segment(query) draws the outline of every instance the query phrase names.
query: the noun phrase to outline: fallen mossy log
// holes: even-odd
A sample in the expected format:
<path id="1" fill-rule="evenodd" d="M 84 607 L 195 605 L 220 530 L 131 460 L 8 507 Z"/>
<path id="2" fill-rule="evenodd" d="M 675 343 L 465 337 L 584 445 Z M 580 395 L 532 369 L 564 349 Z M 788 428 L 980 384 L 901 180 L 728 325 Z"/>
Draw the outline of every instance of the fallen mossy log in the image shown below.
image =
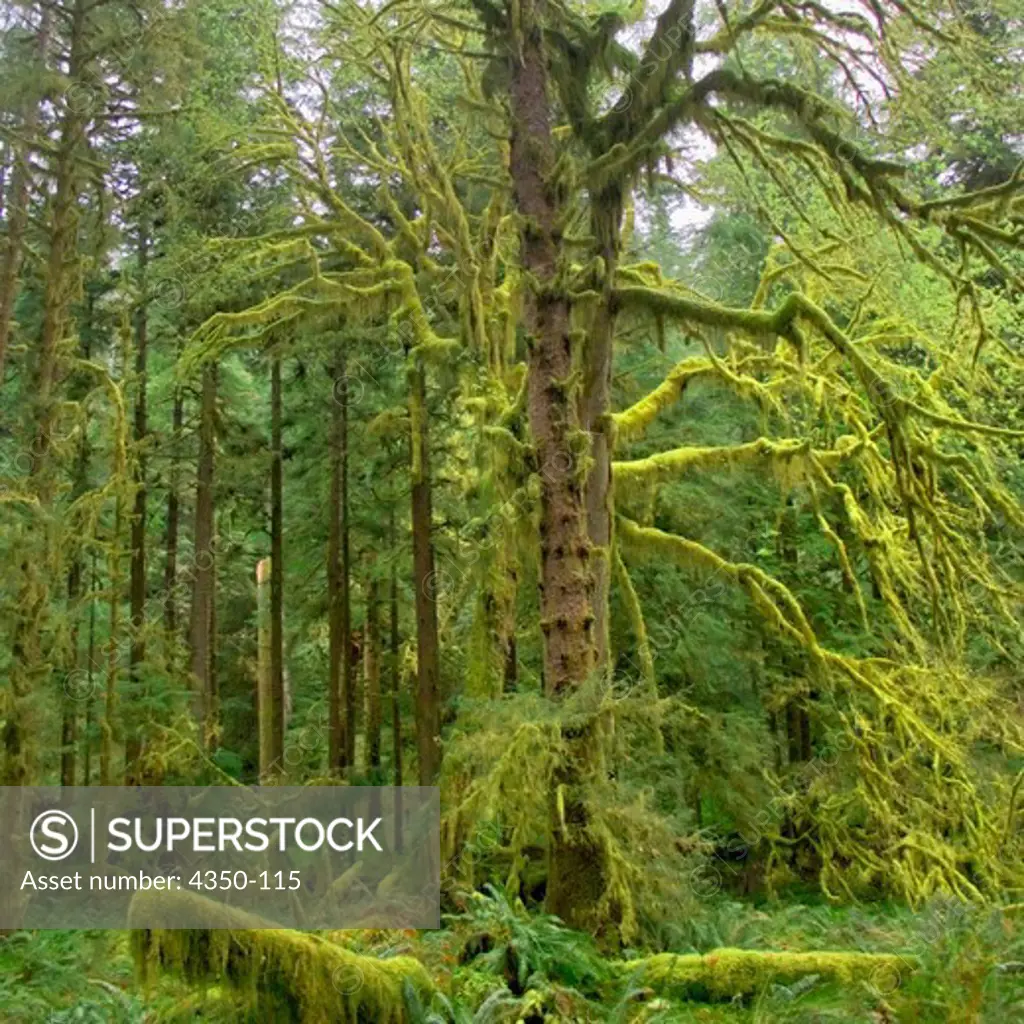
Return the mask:
<path id="1" fill-rule="evenodd" d="M 401 1024 L 409 1019 L 403 989 L 407 982 L 421 998 L 429 996 L 435 986 L 423 965 L 412 957 L 379 958 L 357 954 L 315 933 L 266 929 L 257 917 L 193 894 L 150 892 L 135 895 L 129 914 L 133 950 L 143 981 L 151 979 L 157 970 L 178 971 L 190 982 L 227 985 L 256 1002 L 260 1020 L 291 1021 L 373 1022 Z M 167 927 L 159 929 L 140 929 L 133 922 L 152 921 L 158 917 Z M 176 922 L 194 921 L 199 917 L 210 923 L 208 928 L 176 927 Z"/>
<path id="2" fill-rule="evenodd" d="M 915 957 L 898 954 L 879 954 L 856 952 L 780 952 L 738 949 L 719 949 L 703 954 L 658 954 L 633 961 L 620 961 L 612 964 L 616 976 L 650 988 L 660 995 L 699 1001 L 715 1001 L 755 995 L 773 984 L 788 985 L 814 974 L 824 981 L 843 985 L 863 981 L 884 992 L 892 991 L 916 968 Z"/>

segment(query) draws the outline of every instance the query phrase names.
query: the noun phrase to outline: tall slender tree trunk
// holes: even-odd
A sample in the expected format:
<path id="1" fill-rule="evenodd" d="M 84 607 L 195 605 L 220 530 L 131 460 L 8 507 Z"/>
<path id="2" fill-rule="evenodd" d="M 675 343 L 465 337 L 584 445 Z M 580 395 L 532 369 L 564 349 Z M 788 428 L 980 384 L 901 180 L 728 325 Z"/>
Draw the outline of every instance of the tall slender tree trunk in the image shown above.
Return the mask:
<path id="1" fill-rule="evenodd" d="M 350 643 L 349 584 L 347 551 L 343 551 L 343 534 L 347 525 L 347 414 L 348 400 L 345 350 L 341 348 L 333 373 L 330 449 L 331 483 L 330 487 L 328 553 L 327 567 L 329 614 L 329 736 L 328 767 L 331 774 L 342 774 L 347 766 L 346 721 L 345 697 L 349 686 L 348 653 Z"/>
<path id="2" fill-rule="evenodd" d="M 122 498 L 119 493 L 115 500 L 115 513 L 112 539 L 108 561 L 109 569 L 109 631 L 107 643 L 107 656 L 106 679 L 102 720 L 100 724 L 100 772 L 99 785 L 104 786 L 113 786 L 113 753 L 118 731 L 119 701 L 118 689 L 120 666 L 120 608 L 123 583 L 120 568 L 121 562 L 119 549 L 123 522 Z"/>
<path id="3" fill-rule="evenodd" d="M 401 704 L 401 679 L 398 581 L 397 567 L 394 553 L 397 542 L 394 510 L 391 511 L 389 525 L 389 546 L 392 553 L 389 586 L 389 672 L 391 699 L 392 751 L 393 759 L 393 785 L 401 788 L 403 780 Z"/>
<path id="4" fill-rule="evenodd" d="M 79 618 L 80 610 L 77 606 L 81 590 L 83 569 L 78 538 L 67 538 L 70 545 L 69 557 L 67 613 L 71 621 L 69 651 L 64 663 L 65 670 L 61 696 L 62 712 L 62 740 L 61 779 L 64 786 L 75 786 L 79 704 L 81 695 L 78 678 L 79 668 Z M 71 494 L 72 501 L 78 501 L 87 491 L 90 455 L 89 431 L 83 430 L 80 436 L 75 464 Z M 83 321 L 80 327 L 80 348 L 82 359 L 88 362 L 92 356 L 92 338 L 94 322 L 94 295 L 87 291 Z M 75 401 L 82 401 L 89 385 L 78 376 L 69 390 L 69 397 Z M 91 702 L 91 680 L 92 664 L 89 668 L 89 690 L 86 694 L 86 700 Z M 92 618 L 92 603 L 90 599 L 90 614 Z"/>
<path id="5" fill-rule="evenodd" d="M 168 663 L 173 656 L 178 625 L 177 599 L 178 549 L 180 522 L 180 446 L 184 415 L 184 391 L 176 385 L 174 392 L 172 414 L 171 447 L 165 530 L 164 601 L 164 627 L 168 648 Z"/>
<path id="6" fill-rule="evenodd" d="M 284 599 L 283 511 L 282 397 L 281 360 L 275 356 L 272 363 L 271 378 L 271 586 L 270 659 L 271 677 L 270 700 L 272 751 L 271 767 L 275 774 L 284 774 L 284 716 L 285 706 L 283 628 Z"/>
<path id="7" fill-rule="evenodd" d="M 71 671 L 64 684 L 61 695 L 61 786 L 68 787 L 75 785 L 76 767 L 79 687 L 77 679 L 78 663 L 78 650 L 77 603 L 81 588 L 82 565 L 77 552 L 68 571 L 68 613 L 72 618 L 67 663 Z"/>
<path id="8" fill-rule="evenodd" d="M 351 557 L 348 473 L 349 455 L 347 364 L 343 362 L 342 367 L 341 431 L 340 440 L 340 486 L 341 594 L 342 691 L 344 713 L 341 732 L 344 744 L 344 760 L 341 767 L 346 769 L 355 765 L 356 715 L 356 676 L 352 656 L 351 593 Z"/>
<path id="9" fill-rule="evenodd" d="M 418 357 L 410 375 L 411 469 L 412 484 L 411 503 L 415 605 L 417 629 L 417 673 L 416 718 L 419 786 L 435 785 L 441 764 L 440 719 L 439 645 L 436 600 L 438 581 L 435 573 L 432 537 L 432 496 L 425 369 Z"/>
<path id="10" fill-rule="evenodd" d="M 616 315 L 614 295 L 615 275 L 620 256 L 623 207 L 622 188 L 617 184 L 613 184 L 591 199 L 593 209 L 591 221 L 602 269 L 599 279 L 594 284 L 601 297 L 589 334 L 586 350 L 580 408 L 581 427 L 589 434 L 591 465 L 586 484 L 585 498 L 588 534 L 592 550 L 594 634 L 596 664 L 602 673 L 608 673 L 610 656 L 609 617 L 612 536 L 611 459 L 611 438 L 609 427 L 613 349 Z"/>
<path id="11" fill-rule="evenodd" d="M 211 691 L 214 642 L 212 634 L 214 593 L 214 545 L 213 541 L 214 507 L 213 489 L 215 466 L 217 379 L 217 366 L 209 364 L 203 367 L 194 527 L 194 566 L 190 627 L 191 671 L 195 684 L 194 703 L 196 716 L 201 728 L 202 742 L 206 745 L 216 726 Z"/>
<path id="12" fill-rule="evenodd" d="M 261 782 L 270 778 L 274 765 L 272 718 L 271 675 L 270 606 L 270 558 L 263 558 L 257 565 L 256 572 L 257 594 L 257 712 L 259 755 L 259 778 Z"/>
<path id="13" fill-rule="evenodd" d="M 509 48 L 511 75 L 509 93 L 512 125 L 510 165 L 515 203 L 523 222 L 521 248 L 526 277 L 532 284 L 525 298 L 524 317 L 529 349 L 527 391 L 530 429 L 541 479 L 541 623 L 545 639 L 544 670 L 546 691 L 556 699 L 584 684 L 598 661 L 593 606 L 593 576 L 579 444 L 580 428 L 576 401 L 571 391 L 574 366 L 570 299 L 560 273 L 565 261 L 561 235 L 567 197 L 555 177 L 556 156 L 543 37 L 543 0 L 518 0 L 520 35 Z M 549 804 L 548 910 L 576 927 L 596 927 L 596 907 L 606 887 L 606 867 L 600 843 L 591 833 L 585 795 L 587 780 L 600 770 L 599 738 L 590 724 L 566 733 L 567 754 L 554 779 Z"/>
<path id="14" fill-rule="evenodd" d="M 39 99 L 33 98 L 26 103 L 21 130 L 25 141 L 20 145 L 12 145 L 13 163 L 7 207 L 7 228 L 4 247 L 0 260 L 0 394 L 3 389 L 14 305 L 18 295 L 25 233 L 29 222 L 30 181 L 28 149 L 38 125 Z M 43 7 L 36 43 L 41 71 L 45 66 L 50 30 L 50 9 Z"/>
<path id="15" fill-rule="evenodd" d="M 512 529 L 501 521 L 490 526 L 494 532 L 484 564 L 480 566 L 482 579 L 469 640 L 469 655 L 464 692 L 470 697 L 496 699 L 506 690 L 515 688 L 516 652 L 515 642 L 518 577 L 514 552 L 515 540 Z"/>
<path id="16" fill-rule="evenodd" d="M 389 519 L 389 548 L 391 552 L 389 590 L 389 669 L 391 700 L 391 720 L 393 768 L 393 784 L 396 789 L 394 806 L 395 822 L 395 848 L 400 854 L 403 850 L 403 809 L 401 791 L 403 783 L 403 764 L 401 708 L 401 680 L 398 575 L 395 555 L 397 540 L 394 509 L 392 508 Z"/>
<path id="17" fill-rule="evenodd" d="M 70 270 L 77 246 L 78 157 L 87 121 L 77 104 L 67 103 L 61 118 L 54 158 L 55 182 L 49 227 L 49 249 L 46 265 L 37 360 L 32 390 L 33 405 L 30 429 L 34 436 L 31 452 L 30 485 L 42 510 L 49 510 L 57 483 L 50 456 L 55 405 L 53 391 L 58 379 L 60 343 L 64 335 L 70 290 Z M 33 731 L 30 719 L 33 691 L 46 680 L 48 670 L 42 646 L 51 585 L 45 574 L 50 561 L 48 531 L 41 531 L 43 549 L 27 544 L 20 567 L 19 612 L 14 629 L 10 670 L 10 697 L 3 734 L 3 759 L 0 768 L 0 785 L 25 785 L 35 777 L 36 759 L 30 740 Z M 70 19 L 68 72 L 71 82 L 81 84 L 86 50 L 85 30 L 88 11 L 87 0 L 75 0 Z"/>
<path id="18" fill-rule="evenodd" d="M 87 665 L 85 717 L 83 740 L 83 786 L 90 786 L 92 781 L 92 732 L 94 712 L 94 672 L 96 649 L 96 623 L 97 555 L 94 547 L 91 562 L 89 596 L 89 631 L 87 649 Z"/>
<path id="19" fill-rule="evenodd" d="M 375 567 L 371 559 L 370 575 L 367 581 L 366 614 L 366 642 L 364 656 L 364 667 L 366 710 L 366 760 L 368 773 L 373 779 L 380 768 L 381 756 L 382 707 L 381 698 L 381 647 L 379 601 L 379 582 L 375 574 Z"/>
<path id="20" fill-rule="evenodd" d="M 105 695 L 100 731 L 100 786 L 114 785 L 113 764 L 115 746 L 123 739 L 123 725 L 120 706 L 121 636 L 121 607 L 123 588 L 121 548 L 124 523 L 125 496 L 129 486 L 126 454 L 129 442 L 129 430 L 125 418 L 119 414 L 115 420 L 114 435 L 111 440 L 112 462 L 110 474 L 115 496 L 113 528 L 108 549 L 109 607 L 109 623 Z M 120 334 L 122 342 L 121 363 L 123 377 L 127 377 L 130 355 L 130 333 L 126 330 Z"/>
<path id="21" fill-rule="evenodd" d="M 794 765 L 811 760 L 811 745 L 811 723 L 805 700 L 792 697 L 785 706 L 788 764 Z M 798 570 L 799 554 L 799 520 L 797 507 L 791 498 L 787 498 L 778 522 L 777 549 L 780 559 L 795 577 Z M 777 650 L 783 673 L 790 677 L 799 676 L 802 672 L 799 658 L 794 658 L 783 643 L 772 644 Z"/>
<path id="22" fill-rule="evenodd" d="M 215 556 L 211 568 L 210 636 L 209 674 L 208 678 L 209 708 L 208 718 L 213 722 L 213 728 L 208 734 L 207 749 L 212 752 L 219 748 L 221 715 L 220 694 L 220 680 L 218 672 L 218 621 L 217 578 L 219 563 Z M 216 512 L 214 522 L 214 536 L 216 536 Z"/>
<path id="23" fill-rule="evenodd" d="M 0 219 L 6 220 L 5 212 L 7 208 L 7 184 L 9 175 L 11 171 L 11 162 L 14 157 L 12 148 L 4 141 L 0 141 Z"/>
<path id="24" fill-rule="evenodd" d="M 132 636 L 129 657 L 129 678 L 133 700 L 133 713 L 127 730 L 125 754 L 125 785 L 139 784 L 139 762 L 142 749 L 141 720 L 137 712 L 140 702 L 144 708 L 147 698 L 142 681 L 142 666 L 145 659 L 146 563 L 147 494 L 145 445 L 148 433 L 147 399 L 148 317 L 146 293 L 146 278 L 149 250 L 148 224 L 140 222 L 137 253 L 142 300 L 136 313 L 135 338 L 135 393 L 133 438 L 136 450 L 133 473 L 134 491 L 134 505 L 131 526 L 130 609 Z"/>

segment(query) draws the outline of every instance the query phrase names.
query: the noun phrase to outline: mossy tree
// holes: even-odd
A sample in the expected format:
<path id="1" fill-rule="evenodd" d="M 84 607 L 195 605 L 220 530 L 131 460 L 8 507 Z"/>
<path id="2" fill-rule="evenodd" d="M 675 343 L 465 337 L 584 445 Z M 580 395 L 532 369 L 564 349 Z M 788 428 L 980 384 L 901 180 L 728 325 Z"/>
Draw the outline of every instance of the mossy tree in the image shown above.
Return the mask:
<path id="1" fill-rule="evenodd" d="M 48 423 L 103 404 L 78 445 L 35 446 L 34 460 L 4 493 L 5 543 L 32 535 L 32 554 L 6 589 L 15 654 L 6 720 L 9 780 L 38 774 L 22 752 L 39 695 L 50 647 L 69 670 L 78 647 L 60 613 L 99 603 L 100 642 L 122 635 L 134 648 L 102 655 L 102 779 L 113 780 L 122 737 L 131 778 L 258 778 L 248 737 L 255 677 L 266 675 L 263 765 L 289 763 L 296 780 L 344 771 L 351 783 L 383 770 L 382 678 L 392 694 L 392 770 L 404 777 L 401 682 L 414 676 L 417 778 L 446 789 L 445 842 L 454 886 L 497 875 L 574 924 L 629 942 L 700 844 L 686 831 L 750 832 L 771 881 L 813 877 L 836 899 L 881 891 L 916 901 L 938 891 L 983 898 L 1019 881 L 1016 757 L 1023 746 L 1010 671 L 1019 650 L 1021 172 L 1007 165 L 1013 89 L 986 96 L 982 68 L 1005 70 L 1015 27 L 1005 10 L 957 19 L 941 3 L 872 3 L 844 13 L 784 0 L 707 6 L 672 0 L 655 17 L 642 5 L 399 1 L 383 6 L 322 4 L 299 26 L 271 6 L 246 10 L 244 44 L 225 8 L 187 8 L 209 60 L 172 110 L 76 114 L 70 103 L 39 106 L 41 140 L 73 128 L 69 178 L 25 229 L 58 264 L 22 269 L 14 360 L 23 447 Z M 936 95 L 936 78 L 977 90 L 984 168 L 950 146 L 959 101 Z M 696 250 L 675 245 L 668 208 L 681 195 L 719 210 Z M 269 552 L 267 644 L 257 642 L 256 566 Z M 77 308 L 73 287 L 80 263 L 105 284 L 100 303 Z M 164 542 L 159 627 L 149 622 L 156 537 Z M 90 33 L 109 28 L 128 9 L 102 3 L 85 11 Z M 323 746 L 295 735 L 323 706 L 329 717 Z M 284 722 L 286 660 L 295 668 L 293 729 Z M 483 822 L 495 828 L 495 850 L 468 842 Z M 94 203 L 92 168 L 117 167 Z M 97 592 L 69 574 L 98 562 Z M 381 602 L 387 580 L 390 636 L 385 660 Z M 102 94 L 108 60 L 82 78 Z M 23 124 L 32 111 L 22 104 L 1 122 Z M 32 363 L 50 389 L 25 386 Z M 44 164 L 67 152 L 37 142 Z M 83 344 L 94 325 L 107 347 Z M 193 722 L 179 714 L 192 687 Z"/>

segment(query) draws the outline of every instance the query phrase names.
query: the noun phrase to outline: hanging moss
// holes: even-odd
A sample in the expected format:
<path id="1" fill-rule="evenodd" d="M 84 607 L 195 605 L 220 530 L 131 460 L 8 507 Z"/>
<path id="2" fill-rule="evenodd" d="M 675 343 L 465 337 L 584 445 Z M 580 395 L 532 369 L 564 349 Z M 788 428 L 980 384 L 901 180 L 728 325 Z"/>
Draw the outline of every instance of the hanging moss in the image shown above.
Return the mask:
<path id="1" fill-rule="evenodd" d="M 915 958 L 896 954 L 875 954 L 856 952 L 773 952 L 737 949 L 718 949 L 705 954 L 680 955 L 663 953 L 640 960 L 613 964 L 616 975 L 630 977 L 633 982 L 650 987 L 659 994 L 678 998 L 709 1001 L 753 996 L 775 984 L 786 985 L 813 975 L 825 981 L 846 985 L 862 983 L 887 991 L 907 977 L 917 966 Z"/>
<path id="2" fill-rule="evenodd" d="M 970 756 L 982 743 L 1018 753 L 1024 746 L 1024 736 L 997 681 L 940 661 L 910 667 L 879 658 L 855 658 L 822 647 L 796 597 L 783 584 L 752 565 L 729 562 L 699 543 L 619 518 L 616 534 L 628 554 L 669 558 L 697 576 L 719 576 L 743 589 L 768 629 L 777 631 L 807 654 L 816 685 L 842 701 L 834 741 L 841 753 L 814 761 L 815 777 L 801 793 L 779 793 L 820 858 L 821 889 L 830 897 L 856 899 L 857 891 L 888 892 L 916 906 L 936 894 L 967 900 L 989 900 L 1021 884 L 1020 828 L 1015 825 L 1013 781 L 998 766 L 990 771 Z M 768 816 L 763 835 L 771 846 L 787 845 Z"/>
<path id="3" fill-rule="evenodd" d="M 434 985 L 424 966 L 409 956 L 383 960 L 354 953 L 316 934 L 287 930 L 263 930 L 258 918 L 193 894 L 141 892 L 133 899 L 128 923 L 159 918 L 168 926 L 161 930 L 136 930 L 131 938 L 137 966 L 144 981 L 150 981 L 159 970 L 180 972 L 189 982 L 227 984 L 252 1000 L 261 1020 L 287 1021 L 378 1022 L 382 1024 L 401 1024 L 409 1020 L 402 988 L 408 983 L 419 996 L 429 996 Z M 175 920 L 192 921 L 201 916 L 210 922 L 208 929 L 175 928 Z"/>
<path id="4" fill-rule="evenodd" d="M 713 374 L 715 368 L 709 359 L 698 357 L 690 357 L 677 364 L 660 385 L 629 408 L 613 415 L 617 439 L 626 441 L 638 438 L 660 413 L 677 401 L 691 381 L 700 376 Z"/>
<path id="5" fill-rule="evenodd" d="M 644 681 L 651 688 L 653 695 L 657 693 L 654 661 L 639 599 L 619 550 L 616 546 L 613 553 L 614 564 L 622 595 L 636 639 L 638 656 Z"/>

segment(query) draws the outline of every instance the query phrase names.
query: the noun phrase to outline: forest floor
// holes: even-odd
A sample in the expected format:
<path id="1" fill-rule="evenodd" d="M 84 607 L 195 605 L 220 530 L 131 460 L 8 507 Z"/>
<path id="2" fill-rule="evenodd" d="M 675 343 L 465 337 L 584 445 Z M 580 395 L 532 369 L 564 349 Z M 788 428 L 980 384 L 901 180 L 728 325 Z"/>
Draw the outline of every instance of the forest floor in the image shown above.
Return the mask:
<path id="1" fill-rule="evenodd" d="M 724 900 L 710 907 L 702 918 L 680 925 L 670 944 L 678 952 L 703 952 L 722 947 L 787 951 L 851 950 L 899 953 L 916 967 L 899 975 L 839 985 L 812 974 L 788 985 L 770 984 L 753 997 L 722 1002 L 666 998 L 624 974 L 613 986 L 601 980 L 603 960 L 586 938 L 555 926 L 551 920 L 523 914 L 501 901 L 486 901 L 439 932 L 350 932 L 338 937 L 353 949 L 377 955 L 414 954 L 427 966 L 439 989 L 432 1005 L 414 1009 L 409 1023 L 514 1021 L 703 1022 L 717 1024 L 922 1022 L 950 1024 L 1017 1024 L 1024 1021 L 1024 914 L 938 903 L 915 913 L 893 907 L 841 908 L 790 903 L 754 907 Z M 187 1021 L 226 1022 L 278 1020 L 264 1011 L 251 1015 L 237 1002 L 238 996 L 215 985 L 200 989 L 168 975 L 145 990 L 138 982 L 127 932 L 20 932 L 0 941 L 0 1020 L 8 1024 L 168 1024 Z"/>

